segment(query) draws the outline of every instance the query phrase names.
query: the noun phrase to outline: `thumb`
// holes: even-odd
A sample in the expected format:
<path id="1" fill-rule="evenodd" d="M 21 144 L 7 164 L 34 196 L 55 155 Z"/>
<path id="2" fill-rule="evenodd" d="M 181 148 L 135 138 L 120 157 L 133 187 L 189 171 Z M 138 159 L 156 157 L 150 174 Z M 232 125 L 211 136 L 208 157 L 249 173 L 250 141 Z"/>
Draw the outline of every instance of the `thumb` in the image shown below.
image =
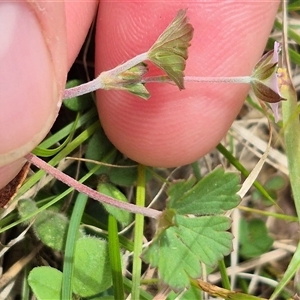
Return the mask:
<path id="1" fill-rule="evenodd" d="M 174 17 L 179 9 L 187 7 L 187 14 L 194 29 L 194 35 L 189 52 L 185 74 L 191 76 L 238 76 L 249 75 L 262 53 L 273 23 L 279 1 L 232 2 L 216 1 L 184 1 L 184 6 L 179 2 L 158 2 L 152 3 L 141 1 L 127 2 L 104 1 L 100 6 L 98 17 L 96 43 L 96 70 L 98 74 L 115 66 L 136 55 L 148 50 Z M 101 122 L 106 133 L 115 146 L 128 157 L 143 164 L 162 167 L 171 167 L 191 163 L 213 149 L 226 133 L 241 107 L 249 89 L 248 85 L 204 83 L 185 83 L 186 89 L 182 91 L 171 85 L 153 83 L 146 85 L 152 95 L 148 101 L 144 101 L 123 91 L 97 91 L 97 104 Z"/>
<path id="2" fill-rule="evenodd" d="M 67 69 L 66 58 L 66 33 L 63 29 L 65 20 L 63 3 L 58 4 L 55 9 L 47 3 L 34 3 L 30 5 L 24 2 L 8 2 L 0 4 L 0 17 L 4 25 L 0 30 L 1 41 L 0 54 L 1 65 L 0 72 L 1 83 L 0 112 L 0 166 L 6 165 L 15 161 L 14 168 L 22 163 L 21 157 L 28 153 L 48 132 L 58 112 L 62 87 Z M 59 34 L 60 44 L 53 32 L 46 36 L 41 29 L 49 27 L 51 21 Z M 41 12 L 52 16 L 49 22 L 41 18 Z M 62 66 L 59 70 L 54 68 L 53 60 Z M 0 183 L 7 181 L 7 177 L 1 176 Z M 54 43 L 56 47 L 50 49 L 49 44 Z M 12 175 L 16 174 L 19 170 L 11 170 Z"/>
<path id="3" fill-rule="evenodd" d="M 36 1 L 6 2 L 0 4 L 0 18 L 4 26 L 0 26 L 0 61 L 1 65 L 0 72 L 0 150 L 0 188 L 9 182 L 19 171 L 25 160 L 21 158 L 32 150 L 48 133 L 58 113 L 65 84 L 68 69 L 73 62 L 83 42 L 93 18 L 98 3 L 94 0 L 87 3 L 80 3 Z"/>

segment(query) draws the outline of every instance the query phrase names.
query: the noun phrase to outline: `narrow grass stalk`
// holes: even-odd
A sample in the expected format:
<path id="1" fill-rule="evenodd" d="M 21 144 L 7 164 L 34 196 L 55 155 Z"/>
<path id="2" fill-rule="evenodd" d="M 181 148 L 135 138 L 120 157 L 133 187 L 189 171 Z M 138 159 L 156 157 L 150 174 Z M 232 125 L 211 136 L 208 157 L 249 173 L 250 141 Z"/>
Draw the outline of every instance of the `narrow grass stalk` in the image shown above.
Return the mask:
<path id="1" fill-rule="evenodd" d="M 144 225 L 144 216 L 136 214 L 135 219 L 134 243 L 133 261 L 132 280 L 132 286 L 131 299 L 140 299 L 140 289 L 141 273 L 142 261 L 140 257 L 142 252 L 143 237 Z M 146 190 L 145 187 L 146 183 L 145 176 L 145 167 L 139 164 L 138 169 L 137 191 L 136 196 L 136 205 L 143 207 L 145 206 L 145 194 Z"/>
<path id="2" fill-rule="evenodd" d="M 228 277 L 225 264 L 224 259 L 220 260 L 218 264 L 219 265 L 220 275 L 221 273 L 222 284 L 223 288 L 230 290 L 231 290 L 230 282 Z"/>
<path id="3" fill-rule="evenodd" d="M 283 40 L 284 40 L 282 49 L 283 51 L 283 60 L 282 65 L 287 70 L 282 79 L 283 84 L 281 88 L 281 94 L 287 100 L 282 103 L 283 124 L 285 144 L 289 170 L 290 181 L 299 224 L 300 222 L 300 187 L 299 183 L 300 173 L 300 126 L 297 105 L 297 95 L 292 83 L 289 61 L 289 57 L 287 37 L 287 3 L 283 1 Z M 276 298 L 283 289 L 290 281 L 291 279 L 298 270 L 300 266 L 300 243 L 298 242 L 296 251 L 290 262 L 288 267 L 270 299 L 272 300 Z"/>
<path id="4" fill-rule="evenodd" d="M 109 215 L 108 224 L 108 242 L 110 262 L 112 273 L 113 285 L 114 295 L 114 299 L 119 300 L 125 299 L 124 298 L 124 287 L 122 273 L 122 267 L 120 251 L 121 251 L 120 246 L 119 240 L 118 231 L 117 221 L 115 217 L 111 215 Z"/>
<path id="5" fill-rule="evenodd" d="M 79 194 L 76 199 L 72 214 L 69 225 L 66 243 L 65 252 L 64 262 L 63 267 L 62 290 L 62 299 L 72 299 L 72 289 L 73 267 L 75 246 L 78 235 L 79 228 L 82 217 L 88 198 L 85 194 Z"/>
<path id="6" fill-rule="evenodd" d="M 239 161 L 239 160 L 234 157 L 221 143 L 219 144 L 218 144 L 216 148 L 238 171 L 240 171 L 243 176 L 248 177 L 250 173 Z M 275 200 L 274 200 L 260 183 L 256 180 L 255 180 L 253 184 L 256 189 L 273 204 L 275 204 Z"/>
<path id="7" fill-rule="evenodd" d="M 299 183 L 300 173 L 300 130 L 299 117 L 297 113 L 295 116 L 295 112 L 297 112 L 297 96 L 294 87 L 290 86 L 281 90 L 282 95 L 288 100 L 282 103 L 283 124 L 286 152 L 288 163 L 290 180 L 296 209 L 299 222 L 300 224 L 300 187 Z"/>

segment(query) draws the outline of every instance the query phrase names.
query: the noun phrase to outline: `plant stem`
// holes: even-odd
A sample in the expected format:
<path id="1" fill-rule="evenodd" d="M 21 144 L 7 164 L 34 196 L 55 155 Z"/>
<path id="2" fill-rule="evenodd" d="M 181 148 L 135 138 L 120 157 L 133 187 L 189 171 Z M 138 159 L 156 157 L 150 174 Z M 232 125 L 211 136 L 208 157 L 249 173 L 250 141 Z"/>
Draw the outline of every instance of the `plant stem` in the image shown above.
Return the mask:
<path id="1" fill-rule="evenodd" d="M 148 56 L 148 52 L 145 52 L 134 57 L 130 59 L 124 63 L 108 71 L 102 72 L 98 77 L 91 81 L 69 89 L 66 89 L 64 92 L 63 99 L 66 99 L 81 95 L 101 89 L 106 89 L 106 82 L 110 82 L 114 80 L 118 75 L 142 62 L 147 60 Z"/>
<path id="2" fill-rule="evenodd" d="M 202 83 L 200 82 L 213 83 L 235 83 L 249 84 L 252 80 L 251 76 L 245 76 L 225 77 L 209 77 L 189 76 L 185 76 L 184 78 L 184 82 L 197 82 Z M 152 77 L 147 77 L 143 78 L 142 83 L 143 83 L 158 82 L 156 83 L 162 82 L 173 83 L 173 81 L 167 76 L 154 76 Z"/>
<path id="3" fill-rule="evenodd" d="M 79 96 L 85 94 L 95 91 L 99 89 L 103 89 L 105 88 L 104 84 L 99 77 L 98 77 L 93 80 L 83 84 L 67 89 L 65 89 L 63 97 L 63 99 L 67 99 Z"/>
<path id="4" fill-rule="evenodd" d="M 132 281 L 132 290 L 131 299 L 140 299 L 140 287 L 141 273 L 142 261 L 140 257 L 142 252 L 144 224 L 144 216 L 140 215 L 136 215 L 135 218 L 134 242 L 133 262 Z M 146 182 L 145 177 L 145 167 L 139 164 L 138 171 L 137 193 L 136 198 L 136 205 L 144 207 L 145 203 L 145 186 Z"/>
<path id="5" fill-rule="evenodd" d="M 87 195 L 91 198 L 100 202 L 128 211 L 132 213 L 139 214 L 152 218 L 156 219 L 160 216 L 161 212 L 150 208 L 140 207 L 130 203 L 122 202 L 102 194 L 101 194 L 76 180 L 53 167 L 34 155 L 30 153 L 25 156 L 27 160 L 39 168 L 42 169 L 62 182 L 71 187 L 72 187 L 78 191 Z"/>
<path id="6" fill-rule="evenodd" d="M 82 217 L 88 198 L 85 194 L 78 194 L 73 210 L 69 225 L 66 243 L 65 251 L 65 255 L 63 268 L 62 291 L 62 299 L 72 299 L 72 286 L 73 272 L 74 258 L 75 246 L 78 235 L 79 228 Z"/>
<path id="7" fill-rule="evenodd" d="M 116 218 L 110 214 L 108 220 L 109 225 L 108 226 L 108 239 L 109 255 L 112 274 L 113 283 L 114 299 L 119 300 L 123 300 L 124 298 L 124 287 L 122 273 L 122 265 L 120 251 L 120 246 L 118 232 L 118 226 Z"/>
<path id="8" fill-rule="evenodd" d="M 251 76 L 244 76 L 226 77 L 207 77 L 189 76 L 185 76 L 184 79 L 185 82 L 202 82 L 221 83 L 242 83 L 247 84 L 251 82 Z"/>

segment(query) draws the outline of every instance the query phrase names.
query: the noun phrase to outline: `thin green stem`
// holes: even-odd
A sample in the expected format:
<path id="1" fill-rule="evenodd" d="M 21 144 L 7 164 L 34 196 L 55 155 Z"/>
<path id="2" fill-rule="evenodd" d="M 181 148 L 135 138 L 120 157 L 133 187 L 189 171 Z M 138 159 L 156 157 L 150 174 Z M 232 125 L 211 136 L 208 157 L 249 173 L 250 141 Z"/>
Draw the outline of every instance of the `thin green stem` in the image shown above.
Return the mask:
<path id="1" fill-rule="evenodd" d="M 202 177 L 201 174 L 199 166 L 199 162 L 197 161 L 193 163 L 191 164 L 193 165 L 191 165 L 195 176 L 198 182 L 199 181 L 200 181 Z"/>
<path id="2" fill-rule="evenodd" d="M 113 283 L 114 297 L 116 300 L 120 300 L 124 299 L 124 287 L 122 273 L 122 266 L 120 252 L 120 246 L 118 234 L 118 230 L 117 221 L 115 217 L 111 215 L 109 215 L 108 224 L 108 242 L 109 250 L 110 264 L 111 266 Z"/>
<path id="3" fill-rule="evenodd" d="M 225 264 L 224 259 L 223 259 L 221 260 L 220 260 L 218 264 L 219 266 L 220 273 L 221 275 L 223 289 L 224 288 L 228 290 L 231 290 L 230 282 L 228 277 Z"/>
<path id="4" fill-rule="evenodd" d="M 140 257 L 142 252 L 143 237 L 144 225 L 144 216 L 136 214 L 135 219 L 134 243 L 133 261 L 132 282 L 132 290 L 131 299 L 140 299 L 140 287 L 141 273 L 142 261 Z M 138 169 L 137 191 L 136 198 L 136 205 L 143 207 L 145 206 L 145 194 L 146 190 L 145 187 L 146 183 L 145 174 L 145 167 L 139 164 Z"/>
<path id="5" fill-rule="evenodd" d="M 65 253 L 64 263 L 63 267 L 62 290 L 62 299 L 72 299 L 72 289 L 73 267 L 75 246 L 78 235 L 79 228 L 82 217 L 88 198 L 85 194 L 79 194 L 75 202 L 75 203 L 70 221 L 67 238 L 66 242 Z"/>

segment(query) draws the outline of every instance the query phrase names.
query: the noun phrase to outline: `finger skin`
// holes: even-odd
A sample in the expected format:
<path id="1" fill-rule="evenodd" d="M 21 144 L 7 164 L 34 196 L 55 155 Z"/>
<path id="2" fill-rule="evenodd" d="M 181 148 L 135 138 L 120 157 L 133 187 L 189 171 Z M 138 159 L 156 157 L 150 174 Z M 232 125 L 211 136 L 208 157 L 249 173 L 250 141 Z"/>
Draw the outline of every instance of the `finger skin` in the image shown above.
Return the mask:
<path id="1" fill-rule="evenodd" d="M 106 1 L 100 4 L 97 23 L 96 50 L 96 74 L 112 68 L 130 58 L 148 50 L 181 8 L 188 8 L 187 14 L 194 29 L 194 35 L 189 52 L 185 74 L 191 76 L 238 76 L 249 75 L 262 54 L 278 8 L 279 1 L 241 1 L 227 2 L 221 1 L 197 2 L 148 2 Z M 162 167 L 173 167 L 193 162 L 213 149 L 226 133 L 239 111 L 249 90 L 248 84 L 228 84 L 186 83 L 184 91 L 179 91 L 174 85 L 152 83 L 147 85 L 152 97 L 146 101 L 122 91 L 97 91 L 97 105 L 101 122 L 108 137 L 118 149 L 131 159 L 146 165 Z"/>
<path id="2" fill-rule="evenodd" d="M 0 2 L 0 14 L 2 22 L 6 25 L 0 29 L 0 61 L 1 65 L 0 72 L 0 88 L 1 92 L 0 103 L 0 168 L 0 189 L 17 174 L 24 163 L 22 157 L 32 150 L 47 134 L 56 118 L 61 104 L 61 98 L 64 88 L 68 70 L 76 57 L 84 40 L 97 8 L 98 1 L 80 2 L 70 3 L 46 1 L 20 1 L 16 2 Z"/>

